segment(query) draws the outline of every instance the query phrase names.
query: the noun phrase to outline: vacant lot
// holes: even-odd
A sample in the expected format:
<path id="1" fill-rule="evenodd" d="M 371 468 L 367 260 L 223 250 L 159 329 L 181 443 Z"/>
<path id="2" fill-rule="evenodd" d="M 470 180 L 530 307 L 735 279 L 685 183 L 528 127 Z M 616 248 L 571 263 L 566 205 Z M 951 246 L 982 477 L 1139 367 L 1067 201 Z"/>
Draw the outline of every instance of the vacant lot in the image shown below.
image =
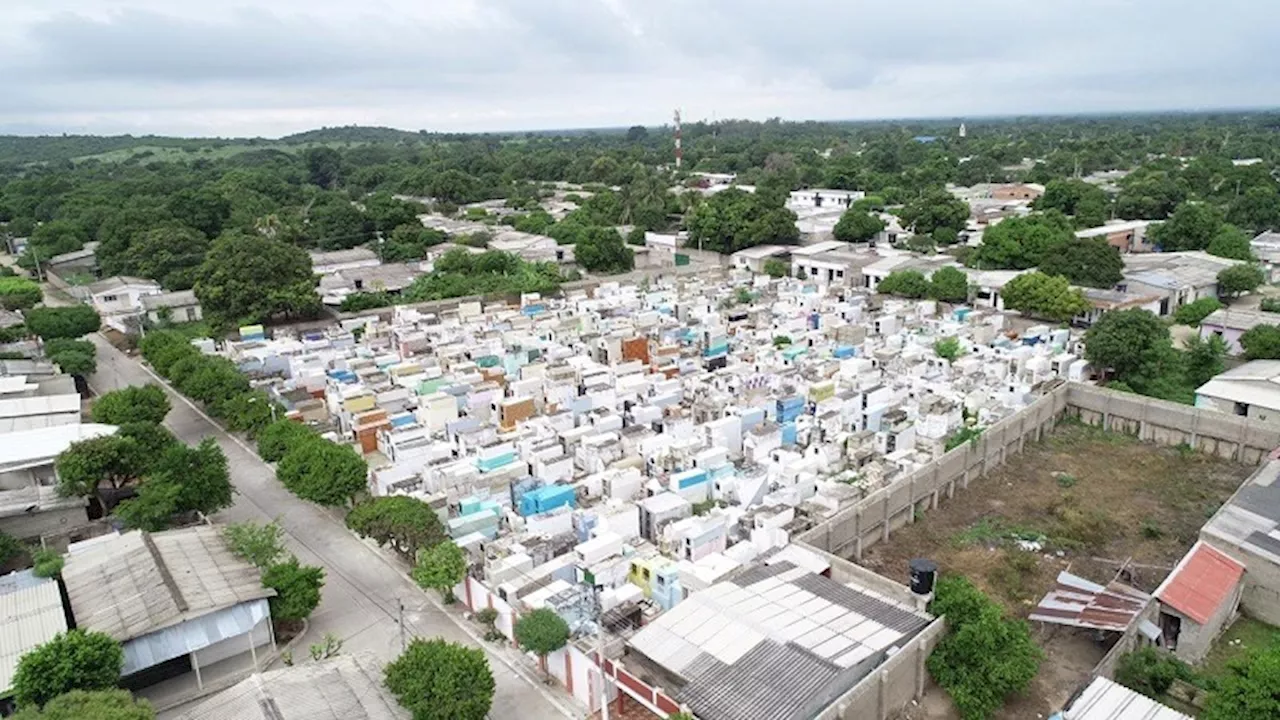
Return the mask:
<path id="1" fill-rule="evenodd" d="M 1200 527 L 1252 471 L 1252 467 L 1226 462 L 1188 451 L 1142 444 L 1132 438 L 1076 424 L 1063 424 L 1040 444 L 1031 446 L 985 478 L 973 480 L 967 491 L 957 489 L 954 498 L 867 551 L 862 564 L 890 577 L 904 578 L 909 559 L 923 556 L 938 561 L 940 572 L 966 575 L 1005 605 L 1012 614 L 1025 617 L 1063 569 L 1099 583 L 1110 582 L 1124 565 L 1129 583 L 1149 592 L 1155 589 L 1175 563 L 1195 541 Z M 1060 706 L 1107 650 L 1083 633 L 1051 628 L 1036 635 L 1046 652 L 1046 660 L 1027 698 L 1011 704 L 1000 717 L 1020 719 L 1046 715 Z"/>

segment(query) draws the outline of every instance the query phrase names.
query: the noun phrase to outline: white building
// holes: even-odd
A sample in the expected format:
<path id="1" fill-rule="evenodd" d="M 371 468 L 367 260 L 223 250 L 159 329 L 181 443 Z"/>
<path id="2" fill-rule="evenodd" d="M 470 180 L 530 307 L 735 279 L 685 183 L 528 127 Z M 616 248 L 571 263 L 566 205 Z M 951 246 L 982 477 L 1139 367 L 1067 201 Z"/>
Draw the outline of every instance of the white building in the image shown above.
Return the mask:
<path id="1" fill-rule="evenodd" d="M 158 282 L 148 279 L 125 276 L 115 276 L 90 284 L 85 288 L 89 304 L 97 311 L 102 318 L 103 323 L 122 332 L 130 332 L 132 322 L 143 315 L 144 307 L 141 299 L 146 296 L 163 294 L 163 290 Z"/>
<path id="2" fill-rule="evenodd" d="M 1212 409 L 1224 413 L 1274 423 L 1280 423 L 1280 360 L 1255 360 L 1217 375 L 1196 390 L 1196 407 Z"/>
<path id="3" fill-rule="evenodd" d="M 164 322 L 179 323 L 196 322 L 203 318 L 202 308 L 193 290 L 184 290 L 143 296 L 141 300 L 148 321 L 153 324 L 158 324 Z"/>

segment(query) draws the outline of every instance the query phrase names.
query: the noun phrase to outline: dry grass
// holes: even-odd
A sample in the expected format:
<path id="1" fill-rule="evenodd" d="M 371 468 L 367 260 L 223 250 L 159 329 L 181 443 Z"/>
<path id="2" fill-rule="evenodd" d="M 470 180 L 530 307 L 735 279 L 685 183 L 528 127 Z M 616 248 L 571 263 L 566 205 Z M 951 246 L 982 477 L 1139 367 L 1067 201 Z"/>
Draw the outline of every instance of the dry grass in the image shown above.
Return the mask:
<path id="1" fill-rule="evenodd" d="M 1202 525 L 1251 472 L 1253 468 L 1182 450 L 1143 444 L 1130 437 L 1075 424 L 1064 424 L 1038 445 L 1032 445 L 985 478 L 974 480 L 967 491 L 957 489 L 954 498 L 866 551 L 862 565 L 904 582 L 909 559 L 925 556 L 939 562 L 940 572 L 966 575 L 1014 614 L 1025 617 L 1064 569 L 1102 584 L 1113 579 L 1122 560 L 1132 562 L 1130 583 L 1150 593 L 1194 542 Z M 1041 636 L 1048 657 L 1027 699 L 1011 704 L 1000 717 L 1021 719 L 1056 710 L 1102 656 L 1104 649 L 1063 630 Z M 1039 543 L 1039 551 L 1020 550 L 1020 541 Z"/>

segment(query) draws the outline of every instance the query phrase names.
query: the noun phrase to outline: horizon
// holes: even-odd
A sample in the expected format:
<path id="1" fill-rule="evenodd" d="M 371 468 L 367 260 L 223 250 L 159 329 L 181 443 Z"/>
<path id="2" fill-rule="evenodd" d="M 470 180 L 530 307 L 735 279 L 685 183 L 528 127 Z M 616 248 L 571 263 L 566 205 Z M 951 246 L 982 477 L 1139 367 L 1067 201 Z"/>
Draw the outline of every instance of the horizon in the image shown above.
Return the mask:
<path id="1" fill-rule="evenodd" d="M 356 5 L 330 0 L 279 0 L 268 7 L 249 7 L 244 0 L 176 4 L 169 0 L 8 0 L 0 41 L 0 133 L 21 135 L 153 135 L 170 137 L 277 138 L 315 127 L 369 126 L 430 128 L 439 133 L 501 133 L 666 124 L 677 106 L 693 119 L 786 117 L 870 121 L 886 119 L 1148 113 L 1173 108 L 1248 108 L 1280 105 L 1280 57 L 1263 51 L 1280 21 L 1280 4 L 1224 0 L 1210 7 L 1190 0 L 1050 0 L 1009 11 L 1009 0 L 976 0 L 963 6 L 932 0 L 905 6 L 850 6 L 803 0 L 782 7 L 768 0 L 708 0 L 694 5 L 676 0 L 450 0 L 427 5 L 400 0 L 374 0 Z"/>
<path id="2" fill-rule="evenodd" d="M 641 126 L 649 130 L 673 127 L 671 122 L 663 124 L 646 124 L 638 123 L 598 126 L 498 129 L 494 130 L 453 130 L 447 131 L 355 123 L 306 127 L 275 136 L 147 133 L 104 133 L 71 131 L 36 133 L 5 132 L 0 126 L 0 138 L 47 139 L 82 137 L 110 138 L 115 137 L 224 141 L 256 141 L 279 142 L 306 133 L 356 128 L 386 130 L 410 134 L 445 135 L 521 135 L 531 133 L 547 135 L 600 132 L 623 132 L 633 126 Z M 1255 113 L 1280 113 L 1280 104 L 1275 105 L 1201 108 L 1180 108 L 1063 113 L 1018 113 L 975 115 L 951 115 L 823 119 L 813 118 L 780 118 L 781 122 L 794 124 L 813 123 L 835 125 L 881 124 L 939 124 L 952 122 L 978 125 L 991 122 L 1067 120 L 1078 119 L 1119 119 L 1139 117 L 1217 115 L 1246 116 Z M 714 120 L 707 118 L 683 119 L 683 124 L 744 122 L 763 123 L 772 118 L 725 117 Z"/>

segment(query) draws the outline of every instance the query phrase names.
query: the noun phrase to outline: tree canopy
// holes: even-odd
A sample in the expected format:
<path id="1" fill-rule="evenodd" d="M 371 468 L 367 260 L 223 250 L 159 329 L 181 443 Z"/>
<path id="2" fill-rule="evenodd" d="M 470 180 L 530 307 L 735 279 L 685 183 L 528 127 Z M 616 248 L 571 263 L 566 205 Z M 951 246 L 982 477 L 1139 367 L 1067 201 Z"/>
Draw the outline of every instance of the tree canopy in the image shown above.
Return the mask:
<path id="1" fill-rule="evenodd" d="M 1218 682 L 1215 690 L 1209 694 L 1201 716 L 1202 720 L 1263 720 L 1280 717 L 1280 645 L 1273 643 L 1270 647 L 1256 649 L 1244 657 L 1229 664 L 1227 672 Z"/>
<path id="2" fill-rule="evenodd" d="M 438 638 L 428 639 L 414 638 L 400 656 L 384 668 L 384 684 L 402 706 L 411 713 L 413 720 L 486 720 L 495 690 L 495 683 L 483 650 L 450 643 Z"/>
<path id="3" fill-rule="evenodd" d="M 274 564 L 285 552 L 282 542 L 284 533 L 283 529 L 275 522 L 260 524 L 248 521 L 226 525 L 223 529 L 223 535 L 232 551 L 259 568 L 264 569 Z"/>
<path id="4" fill-rule="evenodd" d="M 982 269 L 1026 269 L 1038 266 L 1050 255 L 1060 252 L 1066 244 L 1074 239 L 1072 228 L 1066 217 L 1056 212 L 1034 214 L 1026 217 L 1010 217 L 990 226 L 984 231 L 981 244 L 971 257 L 971 264 Z"/>
<path id="5" fill-rule="evenodd" d="M 1171 346 L 1168 328 L 1153 314 L 1141 308 L 1107 312 L 1085 333 L 1086 358 L 1098 369 L 1112 372 L 1117 379 L 1131 385 L 1136 378 L 1151 378 L 1160 374 L 1168 363 Z"/>
<path id="6" fill-rule="evenodd" d="M 368 471 L 365 459 L 348 447 L 339 445 L 316 436 L 294 446 L 282 457 L 277 468 L 277 478 L 294 494 L 304 499 L 323 505 L 338 506 L 348 504 L 357 495 L 367 489 Z"/>
<path id="7" fill-rule="evenodd" d="M 319 309 L 319 299 L 315 292 L 316 281 L 308 254 L 298 247 L 268 237 L 237 232 L 223 235 L 214 241 L 204 261 L 195 272 L 195 292 L 205 313 L 229 321 L 265 321 L 278 316 L 289 318 L 308 317 Z"/>
<path id="8" fill-rule="evenodd" d="M 1006 307 L 1033 316 L 1059 322 L 1066 322 L 1090 310 L 1092 306 L 1079 289 L 1073 288 L 1065 277 L 1047 275 L 1040 272 L 1030 272 L 1015 277 L 1006 284 L 1002 292 Z"/>
<path id="9" fill-rule="evenodd" d="M 611 274 L 629 271 L 634 268 L 634 253 L 625 243 L 622 237 L 617 231 L 610 228 L 591 228 L 588 233 L 577 241 L 574 248 L 576 262 L 587 271 Z"/>
<path id="10" fill-rule="evenodd" d="M 94 691 L 74 690 L 50 699 L 42 708 L 28 707 L 11 716 L 9 720 L 155 720 L 155 712 L 146 700 L 135 700 L 128 690 L 111 689 Z"/>
<path id="11" fill-rule="evenodd" d="M 161 423 L 171 408 L 169 400 L 163 389 L 156 385 L 149 384 L 144 386 L 131 386 L 105 393 L 94 401 L 91 413 L 94 422 L 115 425 L 139 422 Z"/>
<path id="12" fill-rule="evenodd" d="M 1265 276 L 1263 271 L 1259 266 L 1251 264 L 1239 264 L 1221 270 L 1217 277 L 1219 294 L 1223 296 L 1235 297 L 1255 290 L 1265 282 Z"/>
<path id="13" fill-rule="evenodd" d="M 1269 359 L 1280 359 L 1280 326 L 1272 325 L 1257 325 L 1242 334 L 1239 341 L 1245 352 L 1246 360 Z"/>
<path id="14" fill-rule="evenodd" d="M 272 618 L 277 621 L 294 622 L 306 619 L 320 603 L 325 574 L 323 569 L 319 567 L 301 565 L 296 557 L 291 557 L 287 560 L 269 565 L 262 574 L 262 582 L 264 586 L 275 590 L 277 594 L 269 599 L 270 610 Z"/>
<path id="15" fill-rule="evenodd" d="M 416 558 L 419 550 L 436 545 L 446 540 L 448 536 L 435 510 L 419 499 L 407 496 L 397 495 L 371 498 L 356 505 L 348 514 L 345 521 L 348 527 L 361 536 L 373 539 L 381 545 L 390 545 L 398 552 L 410 558 Z"/>
<path id="16" fill-rule="evenodd" d="M 969 284 L 967 275 L 961 270 L 949 266 L 937 269 L 929 279 L 929 287 L 928 296 L 934 299 L 947 302 L 965 302 L 968 298 Z"/>
<path id="17" fill-rule="evenodd" d="M 898 215 L 916 234 L 931 234 L 942 228 L 948 228 L 957 232 L 964 230 L 970 215 L 969 205 L 940 187 L 927 192 L 920 197 L 906 204 Z"/>
<path id="18" fill-rule="evenodd" d="M 784 207 L 783 200 L 767 193 L 751 193 L 735 188 L 729 188 L 713 195 L 693 208 L 686 221 L 689 232 L 689 245 L 724 254 L 729 254 L 756 245 L 776 243 L 783 244 L 798 242 L 799 232 L 795 225 L 796 214 Z"/>
<path id="19" fill-rule="evenodd" d="M 61 338 L 78 338 L 97 331 L 101 325 L 100 316 L 88 305 L 73 305 L 65 307 L 49 307 L 43 306 L 32 308 L 25 313 L 24 320 L 26 327 L 34 334 L 45 340 Z"/>
<path id="20" fill-rule="evenodd" d="M 850 208 L 842 215 L 833 229 L 833 236 L 837 241 L 858 243 L 871 240 L 884 229 L 885 225 L 880 218 L 867 212 Z"/>
<path id="21" fill-rule="evenodd" d="M 514 626 L 515 638 L 521 647 L 545 659 L 546 655 L 565 646 L 570 636 L 569 628 L 565 621 L 551 609 L 539 608 L 521 616 Z"/>
<path id="22" fill-rule="evenodd" d="M 23 310 L 31 308 L 43 300 L 43 292 L 39 284 L 30 279 L 10 276 L 11 277 L 0 277 L 0 307 L 6 310 Z"/>
<path id="23" fill-rule="evenodd" d="M 416 564 L 411 573 L 414 580 L 422 587 L 440 592 L 446 603 L 451 603 L 455 600 L 452 589 L 465 579 L 467 568 L 467 559 L 464 551 L 451 541 L 440 541 L 419 552 Z"/>
<path id="24" fill-rule="evenodd" d="M 930 288 L 929 280 L 920 272 L 916 270 L 892 271 L 876 284 L 876 292 L 910 298 L 922 298 L 929 294 Z"/>
<path id="25" fill-rule="evenodd" d="M 266 462 L 278 462 L 286 453 L 297 445 L 316 437 L 316 433 L 304 424 L 286 419 L 280 419 L 265 427 L 257 436 L 257 445 L 258 453 Z"/>
<path id="26" fill-rule="evenodd" d="M 1040 272 L 1049 275 L 1066 277 L 1071 283 L 1096 288 L 1110 288 L 1123 280 L 1124 264 L 1118 249 L 1110 244 L 1103 238 L 1077 238 L 1073 237 L 1043 255 L 1038 266 Z"/>
<path id="27" fill-rule="evenodd" d="M 124 661 L 124 653 L 119 643 L 105 633 L 74 629 L 57 635 L 51 640 L 26 653 L 19 660 L 13 676 L 13 695 L 20 707 L 40 707 L 57 697 L 75 690 L 97 691 L 114 688 L 119 680 Z"/>
<path id="28" fill-rule="evenodd" d="M 1056 210 L 1071 217 L 1076 228 L 1088 228 L 1100 226 L 1105 222 L 1107 208 L 1110 203 L 1108 196 L 1101 188 L 1079 180 L 1071 179 L 1056 179 L 1046 183 L 1043 195 L 1034 201 L 1033 206 L 1038 211 Z"/>

